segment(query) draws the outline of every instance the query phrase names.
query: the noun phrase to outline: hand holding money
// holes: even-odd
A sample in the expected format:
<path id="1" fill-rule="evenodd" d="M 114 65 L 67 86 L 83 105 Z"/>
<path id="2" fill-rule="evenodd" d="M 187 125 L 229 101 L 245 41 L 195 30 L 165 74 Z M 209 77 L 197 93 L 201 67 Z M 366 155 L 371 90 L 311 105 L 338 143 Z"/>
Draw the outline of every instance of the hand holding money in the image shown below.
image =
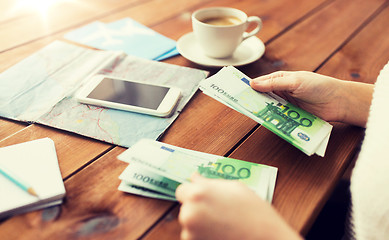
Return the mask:
<path id="1" fill-rule="evenodd" d="M 277 168 L 260 164 L 238 160 L 181 148 L 156 141 L 147 139 L 143 139 L 117 157 L 122 161 L 129 162 L 129 165 L 119 177 L 122 181 L 119 187 L 119 190 L 144 196 L 169 200 L 175 200 L 175 192 L 178 186 L 185 182 L 189 182 L 192 175 L 197 172 L 207 178 L 226 179 L 235 180 L 244 184 L 254 191 L 257 195 L 271 203 L 274 191 L 277 172 Z"/>
<path id="2" fill-rule="evenodd" d="M 179 186 L 176 192 L 177 199 L 181 204 L 180 212 L 178 219 L 181 225 L 181 237 L 184 239 L 286 239 L 302 239 L 286 222 L 271 205 L 264 201 L 251 191 L 245 185 L 238 182 L 227 181 L 218 179 L 207 179 L 198 175 L 194 175 L 189 183 L 185 183 Z"/>
<path id="3" fill-rule="evenodd" d="M 314 114 L 327 121 L 341 122 L 362 127 L 366 127 L 373 91 L 374 93 L 374 85 L 360 82 L 342 80 L 312 72 L 302 71 L 279 71 L 253 79 L 250 83 L 252 88 L 260 92 L 273 92 L 295 105 L 304 109 Z"/>
<path id="4" fill-rule="evenodd" d="M 224 68 L 210 78 L 203 80 L 200 84 L 200 88 L 204 93 L 218 101 L 236 110 L 258 122 L 308 155 L 315 153 L 321 156 L 324 156 L 332 128 L 330 124 L 310 113 L 303 110 L 272 93 L 261 93 L 256 91 L 250 87 L 250 79 L 234 67 L 230 66 Z"/>

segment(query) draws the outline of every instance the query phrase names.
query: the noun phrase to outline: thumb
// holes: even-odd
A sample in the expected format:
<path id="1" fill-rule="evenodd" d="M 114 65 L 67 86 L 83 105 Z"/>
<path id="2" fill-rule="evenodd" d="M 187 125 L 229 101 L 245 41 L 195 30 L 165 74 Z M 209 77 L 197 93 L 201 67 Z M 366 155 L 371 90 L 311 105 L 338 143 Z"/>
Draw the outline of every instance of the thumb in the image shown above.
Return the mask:
<path id="1" fill-rule="evenodd" d="M 196 172 L 192 174 L 191 178 L 191 182 L 194 183 L 201 183 L 207 180 L 206 179 L 206 178 L 201 175 L 197 172 Z"/>

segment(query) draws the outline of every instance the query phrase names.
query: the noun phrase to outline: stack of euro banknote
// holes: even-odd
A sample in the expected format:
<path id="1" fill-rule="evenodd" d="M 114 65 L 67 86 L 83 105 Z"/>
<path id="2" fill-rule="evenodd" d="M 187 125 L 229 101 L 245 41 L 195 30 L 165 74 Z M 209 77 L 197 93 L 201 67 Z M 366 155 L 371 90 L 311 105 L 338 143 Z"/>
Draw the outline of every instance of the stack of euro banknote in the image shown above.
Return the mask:
<path id="1" fill-rule="evenodd" d="M 315 153 L 320 156 L 324 156 L 332 128 L 332 125 L 314 115 L 295 106 L 276 95 L 272 93 L 261 93 L 256 91 L 249 86 L 250 78 L 245 75 L 234 67 L 230 66 L 223 68 L 216 74 L 200 82 L 200 89 L 207 95 L 222 103 L 251 118 L 290 143 L 302 151 L 309 156 Z"/>
<path id="2" fill-rule="evenodd" d="M 269 166 L 224 157 L 186 149 L 170 145 L 160 142 L 148 139 L 142 139 L 120 155 L 119 154 L 118 159 L 129 163 L 128 167 L 124 170 L 120 176 L 121 182 L 118 189 L 125 192 L 148 197 L 175 201 L 175 189 L 182 183 L 189 182 L 192 175 L 197 172 L 205 177 L 211 178 L 237 180 L 245 184 L 257 194 L 268 202 L 272 201 L 276 180 L 277 172 L 277 168 Z"/>

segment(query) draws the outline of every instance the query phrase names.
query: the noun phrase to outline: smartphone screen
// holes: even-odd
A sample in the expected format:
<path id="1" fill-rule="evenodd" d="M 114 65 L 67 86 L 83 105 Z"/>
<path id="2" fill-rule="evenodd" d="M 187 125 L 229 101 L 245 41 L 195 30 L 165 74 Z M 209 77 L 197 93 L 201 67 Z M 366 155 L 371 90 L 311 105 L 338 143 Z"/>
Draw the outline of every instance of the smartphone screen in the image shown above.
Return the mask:
<path id="1" fill-rule="evenodd" d="M 157 110 L 160 104 L 166 95 L 169 90 L 169 88 L 161 86 L 155 86 L 141 83 L 118 80 L 119 79 L 104 78 L 94 89 L 87 97 L 90 98 L 107 101 L 130 105 L 139 107 L 152 109 Z"/>

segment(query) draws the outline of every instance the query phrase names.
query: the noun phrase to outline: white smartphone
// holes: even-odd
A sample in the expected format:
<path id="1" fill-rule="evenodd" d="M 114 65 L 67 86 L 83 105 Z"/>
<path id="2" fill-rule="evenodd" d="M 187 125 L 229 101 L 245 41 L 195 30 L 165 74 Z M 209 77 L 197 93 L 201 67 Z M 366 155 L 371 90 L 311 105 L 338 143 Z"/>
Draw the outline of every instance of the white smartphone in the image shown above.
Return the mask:
<path id="1" fill-rule="evenodd" d="M 181 92 L 179 88 L 152 84 L 107 76 L 103 75 L 96 75 L 83 87 L 77 92 L 76 97 L 77 100 L 82 103 L 94 105 L 123 110 L 164 117 L 169 115 L 175 107 L 180 97 Z"/>

